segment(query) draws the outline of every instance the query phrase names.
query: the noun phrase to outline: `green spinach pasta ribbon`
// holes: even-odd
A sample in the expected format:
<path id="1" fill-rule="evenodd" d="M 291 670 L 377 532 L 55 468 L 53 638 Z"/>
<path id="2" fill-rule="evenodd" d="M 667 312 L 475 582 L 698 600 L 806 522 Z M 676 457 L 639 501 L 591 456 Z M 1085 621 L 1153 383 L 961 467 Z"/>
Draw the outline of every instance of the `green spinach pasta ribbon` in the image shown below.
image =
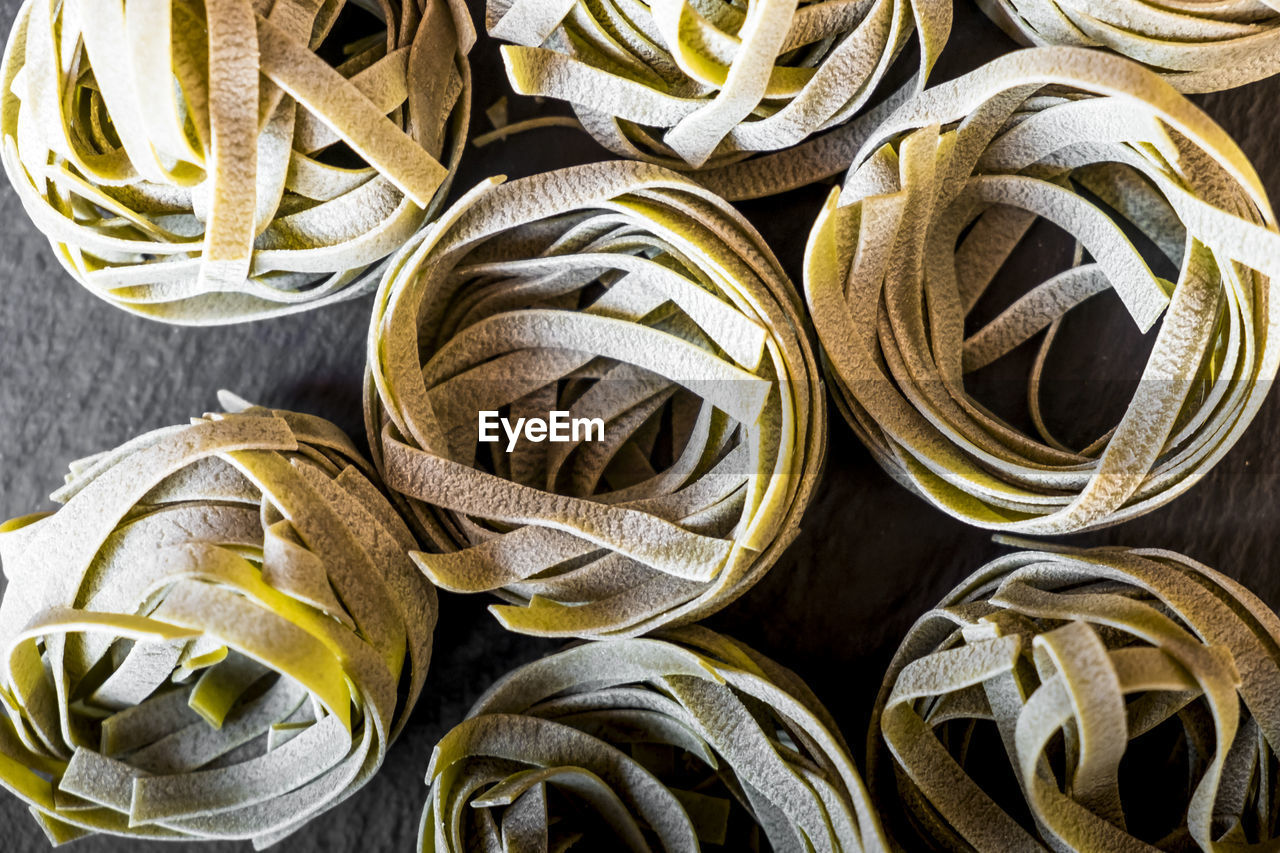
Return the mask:
<path id="1" fill-rule="evenodd" d="M 737 598 L 771 566 L 796 533 L 824 457 L 826 428 L 821 374 L 803 328 L 800 299 L 761 237 L 732 207 L 701 187 L 659 166 L 617 161 L 567 169 L 503 184 L 494 179 L 476 188 L 394 258 L 376 298 L 369 343 L 366 419 L 375 462 L 437 552 L 413 555 L 434 583 L 453 592 L 496 592 L 511 604 L 494 608 L 503 625 L 524 633 L 586 637 L 642 633 L 658 626 L 696 620 Z M 553 441 L 544 428 L 555 413 L 599 425 Z M 505 418 L 507 432 L 483 436 L 485 415 Z M 520 426 L 541 419 L 539 433 Z"/>
<path id="2" fill-rule="evenodd" d="M 1 75 L 0 157 L 26 212 L 50 241 L 62 266 L 92 293 L 125 310 L 157 320 L 186 325 L 221 324 L 291 313 L 357 296 L 371 289 L 382 262 L 416 231 L 443 200 L 465 143 L 471 84 L 466 55 L 476 36 L 463 0 L 359 3 L 342 0 L 207 0 L 195 4 L 168 0 L 25 0 L 10 34 Z M 354 21 L 375 11 L 381 18 L 371 36 L 343 42 Z"/>
<path id="3" fill-rule="evenodd" d="M 415 540 L 379 487 L 373 470 L 339 428 L 317 417 L 253 407 L 226 395 L 224 405 L 233 410 L 147 433 L 111 451 L 72 464 L 66 485 L 53 495 L 61 509 L 11 520 L 0 528 L 0 557 L 8 582 L 0 608 L 0 785 L 23 799 L 52 842 L 60 843 L 95 833 L 168 840 L 252 839 L 259 848 L 275 842 L 360 789 L 376 772 L 423 688 L 436 618 L 436 597 L 407 556 Z"/>
<path id="4" fill-rule="evenodd" d="M 909 87 L 919 90 L 949 36 L 952 17 L 951 0 L 750 0 L 746 2 L 667 0 L 645 3 L 628 0 L 489 0 L 486 23 L 491 36 L 515 43 L 502 48 L 509 79 L 517 93 L 568 100 L 586 131 L 616 154 L 681 169 L 726 166 L 755 152 L 784 150 L 847 121 L 870 101 L 902 50 L 916 37 L 919 45 L 919 71 Z"/>
<path id="5" fill-rule="evenodd" d="M 1001 557 L 976 572 L 913 626 L 890 666 L 873 716 L 868 777 L 877 801 L 897 800 L 929 849 L 1078 851 L 1082 853 L 1172 850 L 1235 851 L 1273 849 L 1279 838 L 1275 773 L 1280 736 L 1280 620 L 1261 600 L 1226 576 L 1173 552 L 1102 547 L 1094 550 L 1025 551 Z"/>
<path id="6" fill-rule="evenodd" d="M 1280 73 L 1280 2 L 1273 0 L 1025 0 L 978 0 L 978 5 L 1011 36 L 1025 44 L 1106 48 L 1149 66 L 1182 92 L 1213 92 L 1249 84 Z"/>
<path id="7" fill-rule="evenodd" d="M 797 676 L 739 643 L 697 626 L 659 632 L 654 638 L 598 641 L 584 644 L 517 669 L 490 688 L 463 722 L 438 742 L 428 771 L 429 795 L 420 836 L 422 853 L 458 853 L 478 849 L 516 853 L 545 853 L 575 848 L 692 853 L 701 850 L 852 853 L 890 849 L 857 771 L 827 711 Z"/>
<path id="8" fill-rule="evenodd" d="M 898 109 L 870 138 L 814 226 L 805 256 L 805 291 L 841 408 L 876 458 L 892 476 L 951 515 L 972 524 L 1011 532 L 1052 535 L 1111 524 L 1148 512 L 1187 490 L 1225 454 L 1248 426 L 1276 376 L 1280 234 L 1263 186 L 1245 156 L 1221 128 L 1161 79 L 1126 59 L 1080 48 L 1040 48 L 1011 54 L 955 81 L 937 86 Z M 1055 438 L 1040 415 L 1041 372 L 1065 314 L 1105 290 L 1113 290 L 1143 333 L 1164 316 L 1142 376 L 1119 423 L 1087 447 L 1074 449 Z M 968 330 L 965 321 L 1033 224 L 1042 218 L 1074 236 L 1080 263 L 1035 286 L 980 329 Z M 1027 400 L 1038 436 L 1013 426 L 969 396 L 964 376 L 997 361 L 1044 331 L 1031 375 Z M 1136 229 L 1179 273 L 1176 283 L 1157 276 L 1124 229 Z"/>

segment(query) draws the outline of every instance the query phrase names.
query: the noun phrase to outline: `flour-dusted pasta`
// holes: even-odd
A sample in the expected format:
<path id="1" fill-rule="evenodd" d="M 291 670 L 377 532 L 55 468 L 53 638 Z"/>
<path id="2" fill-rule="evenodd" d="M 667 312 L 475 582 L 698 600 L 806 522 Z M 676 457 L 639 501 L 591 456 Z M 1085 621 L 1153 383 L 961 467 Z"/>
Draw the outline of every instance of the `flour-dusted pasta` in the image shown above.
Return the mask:
<path id="1" fill-rule="evenodd" d="M 952 20 L 952 0 L 750 0 L 746 2 L 667 0 L 657 2 L 558 0 L 488 0 L 487 27 L 492 36 L 515 43 L 502 48 L 509 79 L 517 93 L 568 100 L 584 127 L 602 144 L 619 155 L 682 169 L 726 166 L 756 152 L 785 150 L 847 121 L 871 101 L 902 50 L 914 40 L 918 46 L 918 71 L 906 89 L 919 91 L 948 38 Z M 815 154 L 812 148 L 796 154 L 800 161 Z"/>
<path id="2" fill-rule="evenodd" d="M 295 312 L 359 295 L 373 288 L 381 262 L 414 233 L 443 200 L 464 145 L 471 99 L 467 53 L 476 36 L 463 0 L 368 4 L 335 0 L 208 0 L 199 4 L 163 0 L 25 0 L 10 36 L 4 60 L 0 143 L 6 172 L 28 214 L 49 239 L 62 266 L 90 291 L 120 308 L 157 320 L 194 325 L 229 323 Z"/>
<path id="3" fill-rule="evenodd" d="M 0 785 L 24 799 L 52 842 L 59 843 L 97 832 L 146 839 L 251 839 L 260 847 L 273 843 L 353 794 L 374 775 L 423 688 L 436 618 L 436 596 L 407 556 L 415 540 L 382 492 L 370 465 L 337 427 L 316 417 L 253 407 L 224 394 L 224 404 L 233 411 L 150 432 L 108 452 L 72 464 L 66 485 L 53 495 L 61 509 L 12 520 L 0 527 L 0 561 L 8 581 L 0 611 Z"/>
<path id="4" fill-rule="evenodd" d="M 1001 557 L 976 572 L 913 626 L 890 666 L 873 716 L 867 775 L 878 803 L 897 803 L 921 839 L 900 838 L 906 849 L 1052 850 L 1100 853 L 1119 851 L 1272 849 L 1280 838 L 1277 822 L 1276 750 L 1280 742 L 1280 619 L 1253 594 L 1223 575 L 1171 551 L 1105 548 L 1093 550 L 1025 551 Z"/>
<path id="5" fill-rule="evenodd" d="M 832 193 L 811 234 L 804 267 L 807 297 L 841 408 L 883 467 L 904 484 L 959 520 L 994 529 L 1046 536 L 1110 524 L 1147 512 L 1186 491 L 1227 452 L 1250 423 L 1276 375 L 1280 233 L 1264 189 L 1247 158 L 1221 128 L 1157 76 L 1126 59 L 1081 48 L 1041 48 L 1014 53 L 923 94 L 896 111 L 862 148 L 840 190 Z M 1072 448 L 1055 438 L 1040 415 L 1040 377 L 1063 317 L 1088 298 L 1113 289 L 1143 333 L 1164 316 L 1141 378 L 1119 423 L 1084 448 Z M 1080 263 L 1033 287 L 989 323 L 968 334 L 965 320 L 1029 229 L 1041 217 L 1076 237 Z M 969 396 L 964 375 L 996 361 L 1047 329 L 1029 380 L 1029 407 L 1038 436 L 1014 427 Z M 1123 229 L 1137 229 L 1180 273 L 1176 282 L 1157 276 Z"/>
<path id="6" fill-rule="evenodd" d="M 879 853 L 890 849 L 860 777 L 828 712 L 797 676 L 740 643 L 697 626 L 660 632 L 653 638 L 590 642 L 522 667 L 492 686 L 467 717 L 436 745 L 427 777 L 431 788 L 420 832 L 423 853 L 458 853 L 478 849 L 517 853 L 583 848 L 690 853 L 705 849 Z"/>
<path id="7" fill-rule="evenodd" d="M 434 583 L 455 592 L 496 592 L 511 603 L 494 609 L 505 626 L 520 632 L 566 636 L 637 634 L 663 625 L 693 621 L 725 606 L 761 577 L 795 536 L 825 455 L 826 421 L 821 375 L 803 328 L 800 298 L 759 235 L 730 205 L 676 173 L 640 162 L 611 162 L 572 168 L 502 184 L 490 180 L 476 188 L 394 258 L 376 298 L 369 342 L 366 418 L 376 462 L 435 552 L 414 555 Z M 557 414 L 590 428 L 551 436 Z"/>
<path id="8" fill-rule="evenodd" d="M 1237 87 L 1280 73 L 1280 0 L 1036 0 L 978 0 L 978 5 L 1011 36 L 1027 45 L 1083 46 L 1109 49 L 1147 65 L 1183 92 L 1211 92 Z"/>

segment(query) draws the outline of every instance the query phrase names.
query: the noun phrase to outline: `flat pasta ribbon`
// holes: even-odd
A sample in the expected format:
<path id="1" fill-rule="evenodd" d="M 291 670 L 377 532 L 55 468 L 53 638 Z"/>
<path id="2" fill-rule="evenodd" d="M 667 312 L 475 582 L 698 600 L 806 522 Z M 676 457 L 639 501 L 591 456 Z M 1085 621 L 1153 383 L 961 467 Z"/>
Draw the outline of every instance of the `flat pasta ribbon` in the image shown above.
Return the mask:
<path id="1" fill-rule="evenodd" d="M 1252 83 L 1280 73 L 1280 0 L 1027 0 L 977 0 L 984 12 L 1013 38 L 1027 45 L 1092 47 L 1108 49 L 1149 66 L 1182 92 L 1197 93 L 1220 91 Z"/>
<path id="2" fill-rule="evenodd" d="M 470 76 L 466 55 L 476 37 L 463 0 L 348 2 L 344 0 L 208 0 L 196 4 L 161 0 L 26 0 L 13 25 L 0 74 L 0 157 L 25 210 L 50 241 L 62 266 L 92 293 L 123 309 L 158 321 L 187 325 L 216 325 L 293 313 L 355 297 L 372 289 L 382 264 L 442 203 L 464 146 L 469 114 Z M 344 44 L 342 34 L 353 29 L 373 34 Z"/>
<path id="3" fill-rule="evenodd" d="M 869 738 L 868 778 L 877 802 L 898 801 L 919 838 L 906 846 L 981 851 L 1078 851 L 1082 853 L 1173 850 L 1234 851 L 1274 849 L 1280 841 L 1276 789 L 1277 749 L 1280 745 L 1280 620 L 1263 602 L 1231 579 L 1188 558 L 1164 549 L 1062 549 L 1009 553 L 980 569 L 916 622 L 893 659 L 877 702 Z"/>
<path id="4" fill-rule="evenodd" d="M 1148 512 L 1186 491 L 1228 451 L 1250 423 L 1276 375 L 1280 234 L 1264 189 L 1248 160 L 1221 128 L 1161 79 L 1129 60 L 1081 48 L 1039 48 L 1011 54 L 955 81 L 937 86 L 897 110 L 870 138 L 818 218 L 805 253 L 805 291 L 841 409 L 878 461 L 894 478 L 958 519 L 987 528 L 1050 536 L 1112 524 Z M 1071 448 L 1054 437 L 1040 415 L 1041 373 L 1064 316 L 1093 295 L 1113 289 L 1142 333 L 1164 317 L 1140 381 L 1119 424 L 1085 448 Z M 965 321 L 1006 261 L 1041 217 L 1075 236 L 1079 263 L 1031 289 L 993 320 L 970 334 Z M 1011 425 L 968 395 L 964 375 L 994 362 L 1047 329 L 1029 381 L 1028 404 L 1038 437 Z M 1155 275 L 1124 229 L 1141 232 L 1180 274 L 1174 283 Z"/>
<path id="5" fill-rule="evenodd" d="M 227 412 L 145 434 L 116 449 L 76 462 L 56 498 L 60 510 L 15 519 L 0 527 L 0 559 L 8 582 L 0 608 L 0 784 L 23 800 L 53 843 L 97 833 L 166 840 L 252 839 L 259 849 L 280 840 L 359 790 L 375 774 L 423 688 L 436 618 L 436 595 L 408 558 L 414 538 L 383 493 L 370 465 L 337 426 L 315 417 L 251 406 L 224 394 Z"/>
<path id="6" fill-rule="evenodd" d="M 721 168 L 760 152 L 787 149 L 846 122 L 870 102 L 899 55 L 915 36 L 919 46 L 919 69 L 908 89 L 919 91 L 949 36 L 953 6 L 950 0 L 752 0 L 746 2 L 669 0 L 645 3 L 628 0 L 488 0 L 487 26 L 491 36 L 515 43 L 501 48 L 509 79 L 517 93 L 568 100 L 587 132 L 617 155 L 681 169 Z M 792 163 L 831 153 L 821 146 L 790 153 L 784 159 Z M 746 183 L 768 176 L 746 175 Z"/>
<path id="7" fill-rule="evenodd" d="M 786 853 L 877 853 L 890 849 L 849 752 L 825 708 L 797 676 L 744 645 L 699 627 L 665 630 L 650 638 L 589 642 L 517 669 L 491 687 L 462 722 L 436 745 L 428 772 L 430 791 L 419 836 L 422 853 L 460 853 L 476 849 L 512 853 L 548 853 L 572 848 L 691 853 L 705 849 Z"/>
<path id="8" fill-rule="evenodd" d="M 435 551 L 413 555 L 435 584 L 456 592 L 495 592 L 511 604 L 493 609 L 505 627 L 529 634 L 592 637 L 641 633 L 662 625 L 694 621 L 726 605 L 757 581 L 794 537 L 825 455 L 826 421 L 820 369 L 804 332 L 798 295 L 758 233 L 731 206 L 699 186 L 659 166 L 617 161 L 571 168 L 503 184 L 496 178 L 475 188 L 394 258 L 377 296 L 369 339 L 366 422 L 375 462 Z M 506 419 L 482 441 L 484 412 Z M 566 420 L 560 441 L 546 431 L 557 411 Z"/>

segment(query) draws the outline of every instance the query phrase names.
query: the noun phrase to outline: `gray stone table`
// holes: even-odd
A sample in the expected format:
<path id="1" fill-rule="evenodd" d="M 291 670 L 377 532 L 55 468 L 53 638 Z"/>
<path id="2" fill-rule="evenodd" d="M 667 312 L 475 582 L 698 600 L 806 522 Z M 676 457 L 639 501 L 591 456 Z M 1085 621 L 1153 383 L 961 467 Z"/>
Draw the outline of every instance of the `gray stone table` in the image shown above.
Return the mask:
<path id="1" fill-rule="evenodd" d="M 113 446 L 137 434 L 215 408 L 216 389 L 228 388 L 255 402 L 328 416 L 363 442 L 360 405 L 369 297 L 289 318 L 216 329 L 172 328 L 124 314 L 92 296 L 67 277 L 5 183 L 0 197 L 0 520 L 44 508 L 70 460 Z M 709 622 L 798 671 L 836 715 L 860 759 L 867 721 L 882 670 L 910 624 L 964 576 L 1004 550 L 985 533 L 949 519 L 884 476 L 833 407 L 830 454 L 823 481 L 798 540 L 757 587 Z M 558 644 L 506 634 L 486 612 L 484 599 L 443 594 L 433 660 L 424 695 L 380 774 L 361 793 L 279 845 L 281 850 L 377 853 L 414 850 L 430 750 L 488 684 L 512 667 L 553 650 Z M 1250 586 L 1270 605 L 1280 607 L 1280 569 L 1271 565 L 1280 517 L 1280 398 L 1272 397 L 1242 441 L 1198 487 L 1165 508 L 1138 520 L 1072 541 L 1166 547 L 1202 560 Z M 453 191 L 455 196 L 490 174 L 524 175 L 610 156 L 581 132 L 553 129 L 527 133 L 482 149 L 469 149 Z M 1237 138 L 1262 175 L 1273 199 L 1280 199 L 1280 78 L 1234 91 L 1196 99 Z M 743 206 L 798 283 L 804 242 L 827 188 L 815 187 Z M 1115 355 L 1106 329 L 1121 337 L 1127 320 L 1117 303 L 1100 299 L 1072 317 L 1064 334 L 1076 342 L 1064 361 L 1106 374 Z M 958 76 L 1014 46 L 966 0 L 957 0 L 957 27 L 934 80 Z M 484 109 L 508 91 L 495 43 L 482 36 L 471 57 L 476 80 L 472 126 L 487 130 Z M 19 801 L 0 793 L 0 851 L 29 853 L 49 847 Z M 159 850 L 217 853 L 251 849 L 248 844 L 162 844 L 98 838 L 76 842 L 83 853 Z M 1070 258 L 1068 240 L 1048 232 L 1008 280 L 1027 273 L 1040 279 Z M 988 390 L 1010 402 L 1022 394 L 1021 385 L 995 377 Z M 7 32 L 20 2 L 0 0 L 0 31 Z M 536 108 L 529 100 L 512 97 L 512 119 L 527 117 Z M 1095 413 L 1101 425 L 1119 416 L 1115 408 Z"/>

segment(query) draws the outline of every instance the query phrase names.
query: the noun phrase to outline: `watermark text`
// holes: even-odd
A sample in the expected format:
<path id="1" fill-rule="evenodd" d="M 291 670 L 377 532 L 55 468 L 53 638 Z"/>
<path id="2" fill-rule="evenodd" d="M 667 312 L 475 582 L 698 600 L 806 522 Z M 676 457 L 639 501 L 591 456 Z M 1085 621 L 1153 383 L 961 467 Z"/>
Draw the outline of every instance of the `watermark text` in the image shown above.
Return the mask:
<path id="1" fill-rule="evenodd" d="M 569 411 L 557 410 L 550 411 L 547 418 L 533 417 L 521 417 L 513 420 L 503 417 L 495 410 L 483 410 L 478 413 L 478 437 L 480 442 L 497 443 L 505 435 L 507 443 L 507 452 L 513 452 L 522 434 L 525 440 L 536 443 L 547 441 L 558 443 L 571 442 L 604 441 L 604 420 L 599 418 L 572 417 Z"/>

